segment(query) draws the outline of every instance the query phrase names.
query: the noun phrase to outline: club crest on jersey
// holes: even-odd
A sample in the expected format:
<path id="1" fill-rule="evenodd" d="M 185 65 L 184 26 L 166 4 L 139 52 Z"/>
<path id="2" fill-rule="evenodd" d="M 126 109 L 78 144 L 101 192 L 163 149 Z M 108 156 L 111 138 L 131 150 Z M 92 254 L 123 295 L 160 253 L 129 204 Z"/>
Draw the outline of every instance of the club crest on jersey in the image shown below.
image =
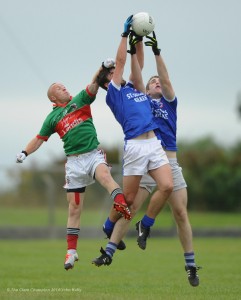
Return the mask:
<path id="1" fill-rule="evenodd" d="M 69 106 L 75 110 L 78 108 L 76 103 L 74 103 Z"/>
<path id="2" fill-rule="evenodd" d="M 160 100 L 159 105 L 159 107 L 162 108 L 163 106 L 163 104 Z"/>

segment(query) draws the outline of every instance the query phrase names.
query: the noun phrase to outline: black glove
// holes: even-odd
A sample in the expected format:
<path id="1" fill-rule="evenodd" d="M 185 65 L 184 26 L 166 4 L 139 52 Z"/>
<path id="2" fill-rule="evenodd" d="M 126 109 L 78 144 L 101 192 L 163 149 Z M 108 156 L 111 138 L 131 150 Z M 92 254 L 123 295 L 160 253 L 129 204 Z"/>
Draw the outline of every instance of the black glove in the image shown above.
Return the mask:
<path id="1" fill-rule="evenodd" d="M 153 37 L 147 36 L 145 37 L 151 40 L 146 42 L 145 43 L 146 46 L 151 46 L 152 48 L 152 50 L 154 54 L 155 55 L 159 56 L 161 51 L 162 50 L 158 48 L 158 44 L 156 38 L 155 32 L 153 30 Z"/>
<path id="2" fill-rule="evenodd" d="M 127 52 L 131 54 L 131 55 L 136 54 L 136 49 L 135 45 L 139 42 L 143 40 L 143 37 L 138 35 L 136 35 L 134 31 L 131 31 L 129 37 L 129 42 L 130 50 L 127 50 Z"/>

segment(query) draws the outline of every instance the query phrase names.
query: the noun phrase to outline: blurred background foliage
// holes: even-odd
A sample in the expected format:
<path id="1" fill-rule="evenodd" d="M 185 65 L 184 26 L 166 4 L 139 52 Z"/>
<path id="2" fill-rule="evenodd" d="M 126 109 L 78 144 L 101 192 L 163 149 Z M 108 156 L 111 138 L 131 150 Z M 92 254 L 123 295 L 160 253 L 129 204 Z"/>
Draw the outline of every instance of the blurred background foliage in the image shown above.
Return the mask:
<path id="1" fill-rule="evenodd" d="M 238 141 L 235 145 L 226 147 L 217 143 L 210 137 L 206 137 L 195 141 L 183 141 L 179 142 L 178 160 L 188 185 L 188 194 L 189 200 L 188 204 L 189 210 L 196 211 L 237 212 L 241 212 L 241 141 Z M 66 194 L 63 188 L 64 182 L 64 167 L 66 160 L 64 156 L 62 160 L 53 160 L 52 164 L 40 168 L 33 163 L 32 167 L 28 169 L 21 168 L 16 171 L 17 166 L 13 169 L 8 170 L 8 176 L 15 179 L 16 184 L 11 190 L 5 191 L 0 194 L 0 201 L 2 206 L 23 206 L 27 207 L 36 206 L 44 206 L 49 205 L 48 198 L 54 198 L 53 205 L 60 207 L 67 207 Z M 103 199 L 109 198 L 108 194 L 97 182 L 87 188 L 86 195 L 85 208 L 97 209 L 103 205 Z M 122 170 L 121 163 L 122 153 L 118 146 L 110 149 L 104 149 L 107 154 L 108 161 L 112 166 L 112 174 L 115 180 L 121 185 L 122 183 Z M 145 209 L 146 205 L 142 208 Z"/>

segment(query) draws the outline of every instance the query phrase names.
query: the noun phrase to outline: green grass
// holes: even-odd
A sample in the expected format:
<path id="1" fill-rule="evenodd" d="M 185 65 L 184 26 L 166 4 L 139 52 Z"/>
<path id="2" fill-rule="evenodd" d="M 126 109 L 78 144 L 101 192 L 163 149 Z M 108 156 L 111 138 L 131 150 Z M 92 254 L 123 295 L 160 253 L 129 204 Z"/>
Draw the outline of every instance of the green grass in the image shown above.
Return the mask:
<path id="1" fill-rule="evenodd" d="M 47 226 L 49 221 L 49 212 L 47 208 L 13 208 L 0 207 L 0 227 L 7 226 Z M 214 228 L 223 227 L 221 228 L 241 227 L 241 213 L 213 213 L 207 212 L 203 213 L 197 212 L 189 212 L 189 216 L 193 228 Z M 81 225 L 89 227 L 97 227 L 101 226 L 108 215 L 109 211 L 108 208 L 103 209 L 93 210 L 84 210 L 81 219 Z M 167 210 L 162 211 L 156 220 L 155 227 L 160 228 L 168 228 L 174 225 L 171 213 Z M 54 214 L 54 222 L 56 226 L 65 226 L 67 217 L 67 208 L 57 208 Z M 139 212 L 133 221 L 137 220 L 143 216 L 143 212 Z"/>
<path id="2" fill-rule="evenodd" d="M 199 271 L 200 279 L 200 286 L 194 288 L 189 285 L 184 268 L 184 260 L 180 244 L 177 238 L 148 239 L 148 247 L 144 252 L 137 247 L 135 239 L 126 239 L 127 247 L 125 251 L 118 251 L 111 266 L 98 268 L 91 264 L 91 260 L 99 255 L 98 250 L 100 245 L 105 246 L 106 241 L 101 238 L 94 240 L 85 239 L 79 241 L 78 251 L 80 260 L 76 263 L 75 268 L 67 272 L 63 268 L 63 263 L 66 245 L 65 240 L 57 240 L 17 241 L 9 240 L 1 241 L 0 300 L 29 299 L 60 299 L 117 300 L 125 299 L 152 300 L 156 299 L 171 300 L 188 300 L 192 299 L 199 300 L 236 300 L 240 298 L 241 289 L 240 285 L 241 277 L 240 267 L 241 263 L 241 239 L 210 239 L 200 238 L 194 240 L 197 263 L 204 268 Z"/>

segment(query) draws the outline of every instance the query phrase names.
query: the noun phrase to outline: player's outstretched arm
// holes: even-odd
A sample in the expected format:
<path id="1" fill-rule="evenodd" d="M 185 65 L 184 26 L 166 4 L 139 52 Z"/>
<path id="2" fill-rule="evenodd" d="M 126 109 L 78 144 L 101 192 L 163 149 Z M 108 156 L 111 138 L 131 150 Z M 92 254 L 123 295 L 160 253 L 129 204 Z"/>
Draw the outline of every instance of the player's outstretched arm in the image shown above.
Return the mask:
<path id="1" fill-rule="evenodd" d="M 145 88 L 142 76 L 142 70 L 144 63 L 144 53 L 143 48 L 142 37 L 141 37 L 137 35 L 132 31 L 129 36 L 129 44 L 130 48 L 127 52 L 131 54 L 131 73 L 129 79 L 129 80 L 133 82 L 134 86 L 136 89 L 145 93 Z"/>
<path id="2" fill-rule="evenodd" d="M 42 145 L 44 141 L 36 137 L 30 141 L 26 147 L 22 152 L 17 154 L 16 157 L 16 161 L 17 163 L 21 163 L 25 160 L 27 156 L 34 152 Z"/>
<path id="3" fill-rule="evenodd" d="M 127 53 L 127 39 L 130 32 L 130 29 L 132 21 L 133 15 L 132 15 L 128 17 L 124 24 L 124 30 L 122 34 L 121 35 L 122 37 L 119 45 L 118 48 L 115 61 L 116 62 L 116 66 L 114 72 L 113 77 L 112 79 L 115 84 L 119 86 L 121 85 L 126 61 Z"/>
<path id="4" fill-rule="evenodd" d="M 91 94 L 96 95 L 98 91 L 99 87 L 99 77 L 101 77 L 100 74 L 107 69 L 110 69 L 115 68 L 115 63 L 114 59 L 110 58 L 108 58 L 102 63 L 101 67 L 98 70 L 93 77 L 92 82 L 88 85 L 88 89 Z"/>
<path id="5" fill-rule="evenodd" d="M 160 53 L 161 51 L 162 50 L 158 48 L 158 44 L 155 33 L 153 30 L 153 37 L 149 36 L 145 37 L 150 40 L 146 42 L 145 43 L 146 46 L 151 46 L 156 60 L 157 72 L 160 80 L 162 91 L 162 93 L 165 99 L 169 100 L 173 100 L 175 96 L 175 92 L 174 91 L 170 80 L 169 77 L 167 69 L 163 59 Z"/>
<path id="6" fill-rule="evenodd" d="M 102 66 L 101 66 L 94 75 L 92 80 L 90 84 L 88 85 L 88 89 L 91 94 L 96 95 L 98 91 L 99 88 L 99 84 L 97 82 L 97 78 L 99 75 L 99 74 L 103 68 Z"/>

